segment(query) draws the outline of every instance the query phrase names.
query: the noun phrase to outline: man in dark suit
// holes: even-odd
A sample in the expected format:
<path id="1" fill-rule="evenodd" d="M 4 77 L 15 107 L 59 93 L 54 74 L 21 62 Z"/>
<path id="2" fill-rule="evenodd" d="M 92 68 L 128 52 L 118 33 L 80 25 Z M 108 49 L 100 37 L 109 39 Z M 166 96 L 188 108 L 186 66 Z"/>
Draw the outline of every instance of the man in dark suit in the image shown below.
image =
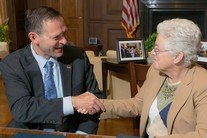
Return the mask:
<path id="1" fill-rule="evenodd" d="M 99 120 L 99 114 L 91 115 L 96 112 L 100 112 L 105 110 L 102 104 L 97 97 L 103 96 L 100 92 L 93 72 L 93 68 L 88 59 L 84 51 L 80 48 L 66 45 L 68 42 L 65 37 L 67 29 L 62 16 L 55 10 L 49 7 L 42 7 L 27 11 L 25 21 L 25 28 L 31 41 L 29 45 L 22 49 L 16 51 L 9 55 L 0 64 L 0 69 L 2 73 L 11 112 L 13 116 L 13 119 L 9 125 L 11 127 L 20 128 L 39 129 L 49 131 L 62 131 L 86 134 L 95 134 L 97 131 Z M 54 87 L 47 91 L 48 87 L 53 87 L 52 83 L 49 84 L 46 82 L 47 70 L 49 70 L 45 65 L 52 62 L 52 76 L 49 80 L 53 82 Z M 79 110 L 85 112 L 90 114 L 81 114 L 77 112 Z M 48 97 L 52 92 L 55 96 L 51 98 Z"/>

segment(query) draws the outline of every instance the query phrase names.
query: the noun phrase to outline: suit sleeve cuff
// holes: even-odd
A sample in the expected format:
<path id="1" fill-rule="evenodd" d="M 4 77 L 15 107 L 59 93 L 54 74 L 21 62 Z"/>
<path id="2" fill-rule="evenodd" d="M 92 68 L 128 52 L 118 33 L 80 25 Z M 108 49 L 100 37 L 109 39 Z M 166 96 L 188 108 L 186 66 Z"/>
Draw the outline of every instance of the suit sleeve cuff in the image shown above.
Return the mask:
<path id="1" fill-rule="evenodd" d="M 69 97 L 64 97 L 63 100 L 63 111 L 64 115 L 69 115 L 74 114 L 74 110 L 72 104 L 71 96 L 67 96 Z"/>

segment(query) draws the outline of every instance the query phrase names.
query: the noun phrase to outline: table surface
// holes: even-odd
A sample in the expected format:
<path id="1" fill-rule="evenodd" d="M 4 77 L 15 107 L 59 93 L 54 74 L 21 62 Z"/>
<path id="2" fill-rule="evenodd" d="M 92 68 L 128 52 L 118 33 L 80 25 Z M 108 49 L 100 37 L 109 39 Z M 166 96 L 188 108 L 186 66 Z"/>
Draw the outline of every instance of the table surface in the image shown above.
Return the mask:
<path id="1" fill-rule="evenodd" d="M 53 136 L 58 135 L 62 135 L 66 138 L 115 138 L 115 136 L 111 136 L 97 135 L 84 135 L 72 133 L 60 132 L 47 132 L 39 130 L 24 129 L 14 128 L 0 127 L 0 138 L 13 138 L 16 134 L 20 133 L 29 134 L 34 134 L 34 135 L 36 134 L 38 138 L 38 134 L 44 134 L 55 135 Z"/>

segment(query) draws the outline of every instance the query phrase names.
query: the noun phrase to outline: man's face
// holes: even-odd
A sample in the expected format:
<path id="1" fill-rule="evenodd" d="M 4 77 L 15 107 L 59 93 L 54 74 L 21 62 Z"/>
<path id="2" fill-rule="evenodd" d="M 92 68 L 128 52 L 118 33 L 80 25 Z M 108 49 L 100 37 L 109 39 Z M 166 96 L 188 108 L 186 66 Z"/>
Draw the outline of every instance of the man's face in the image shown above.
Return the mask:
<path id="1" fill-rule="evenodd" d="M 41 34 L 35 34 L 36 36 L 34 40 L 33 40 L 30 38 L 32 41 L 33 47 L 35 51 L 38 55 L 42 56 L 48 59 L 51 57 L 56 58 L 61 57 L 63 54 L 63 46 L 67 43 L 67 39 L 65 37 L 65 33 L 66 35 L 67 28 L 62 17 L 59 17 L 61 18 L 50 20 L 48 20 L 43 23 L 43 30 Z"/>

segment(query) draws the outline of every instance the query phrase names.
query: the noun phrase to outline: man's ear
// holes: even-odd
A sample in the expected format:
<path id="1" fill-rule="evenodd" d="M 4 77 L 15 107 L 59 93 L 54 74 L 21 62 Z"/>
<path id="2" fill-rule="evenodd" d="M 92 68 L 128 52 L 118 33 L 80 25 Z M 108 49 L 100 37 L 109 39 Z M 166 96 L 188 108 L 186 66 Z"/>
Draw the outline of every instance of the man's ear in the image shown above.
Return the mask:
<path id="1" fill-rule="evenodd" d="M 33 44 L 38 45 L 39 43 L 39 35 L 34 32 L 30 32 L 28 35 L 29 38 Z"/>
<path id="2" fill-rule="evenodd" d="M 176 64 L 181 62 L 184 58 L 184 53 L 183 52 L 180 52 L 175 56 L 174 61 L 175 65 Z"/>

